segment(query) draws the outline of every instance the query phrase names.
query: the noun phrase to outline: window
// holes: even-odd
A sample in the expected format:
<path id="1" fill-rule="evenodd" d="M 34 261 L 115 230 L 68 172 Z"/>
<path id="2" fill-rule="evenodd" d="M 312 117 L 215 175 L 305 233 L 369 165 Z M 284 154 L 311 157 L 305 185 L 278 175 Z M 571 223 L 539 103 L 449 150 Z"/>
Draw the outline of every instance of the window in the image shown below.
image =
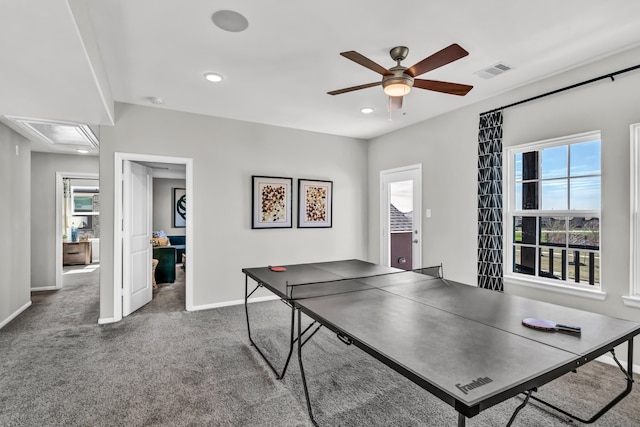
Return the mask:
<path id="1" fill-rule="evenodd" d="M 600 289 L 600 239 L 601 191 L 600 132 L 582 134 L 513 147 L 506 150 L 506 169 L 508 175 L 506 191 L 505 263 L 505 273 L 514 277 L 527 278 L 548 284 L 563 284 L 595 289 Z"/>
<path id="2" fill-rule="evenodd" d="M 640 308 L 640 123 L 631 125 L 631 220 L 631 230 L 630 289 L 630 295 L 623 298 L 624 303 L 629 306 Z"/>

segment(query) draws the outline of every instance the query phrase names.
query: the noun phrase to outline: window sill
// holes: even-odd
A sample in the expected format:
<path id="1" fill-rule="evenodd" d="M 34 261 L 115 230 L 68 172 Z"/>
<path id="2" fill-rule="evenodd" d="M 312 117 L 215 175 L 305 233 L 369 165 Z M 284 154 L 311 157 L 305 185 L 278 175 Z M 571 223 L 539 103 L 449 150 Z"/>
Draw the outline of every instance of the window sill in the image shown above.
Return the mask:
<path id="1" fill-rule="evenodd" d="M 547 291 L 564 294 L 575 296 L 602 301 L 606 300 L 607 293 L 599 290 L 583 289 L 585 288 L 563 284 L 548 284 L 543 282 L 524 279 L 520 277 L 510 276 L 505 275 L 504 278 L 505 283 L 518 286 L 522 286 Z M 637 299 L 639 306 L 640 308 L 640 299 Z"/>
<path id="2" fill-rule="evenodd" d="M 623 303 L 627 306 L 635 308 L 640 308 L 640 296 L 622 296 Z"/>

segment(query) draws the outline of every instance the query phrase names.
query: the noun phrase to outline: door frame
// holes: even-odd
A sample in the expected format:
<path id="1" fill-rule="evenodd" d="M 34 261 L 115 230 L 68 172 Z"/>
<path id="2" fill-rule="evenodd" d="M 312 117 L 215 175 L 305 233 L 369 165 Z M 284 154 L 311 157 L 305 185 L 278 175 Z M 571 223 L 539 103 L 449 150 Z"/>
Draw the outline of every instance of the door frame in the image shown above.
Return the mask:
<path id="1" fill-rule="evenodd" d="M 63 232 L 62 227 L 62 210 L 63 188 L 63 179 L 67 178 L 72 179 L 97 179 L 99 188 L 99 173 L 65 172 L 57 171 L 55 174 L 55 198 L 56 236 L 55 240 L 56 244 L 55 261 L 56 268 L 55 281 L 55 287 L 39 288 L 36 290 L 50 290 L 61 289 L 63 284 L 62 245 L 62 237 Z"/>
<path id="2" fill-rule="evenodd" d="M 123 317 L 123 277 L 122 252 L 123 232 L 122 228 L 123 218 L 123 161 L 164 163 L 171 164 L 183 164 L 187 167 L 185 174 L 187 199 L 186 204 L 186 225 L 185 229 L 186 241 L 186 253 L 193 254 L 193 190 L 193 159 L 191 158 L 132 153 L 114 152 L 114 224 L 113 242 L 114 258 L 113 277 L 114 285 L 113 290 L 114 322 L 120 321 Z M 193 310 L 193 274 L 185 274 L 185 308 L 188 312 Z M 189 270 L 194 272 L 194 255 L 189 256 Z"/>
<path id="3" fill-rule="evenodd" d="M 412 255 L 413 269 L 421 268 L 422 264 L 422 164 L 415 164 L 406 166 L 390 169 L 380 171 L 380 229 L 381 233 L 380 250 L 380 263 L 386 266 L 389 262 L 390 249 L 389 226 L 389 193 L 388 186 L 389 182 L 404 181 L 413 179 L 414 198 L 413 203 L 414 208 L 413 217 L 413 230 L 419 230 L 418 237 L 419 241 L 412 249 L 413 257 Z M 417 174 L 418 178 L 414 180 L 412 174 Z M 395 175 L 398 179 L 392 180 Z M 401 178 L 404 174 L 407 178 Z"/>

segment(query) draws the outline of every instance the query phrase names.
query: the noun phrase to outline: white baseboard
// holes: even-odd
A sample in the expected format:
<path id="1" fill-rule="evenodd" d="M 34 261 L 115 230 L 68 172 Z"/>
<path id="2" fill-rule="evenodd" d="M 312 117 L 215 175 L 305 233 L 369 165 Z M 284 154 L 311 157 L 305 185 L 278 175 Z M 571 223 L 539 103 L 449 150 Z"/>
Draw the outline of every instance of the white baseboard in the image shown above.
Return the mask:
<path id="1" fill-rule="evenodd" d="M 209 304 L 192 306 L 188 311 L 197 311 L 224 307 L 244 304 L 244 299 L 236 300 L 219 303 L 215 303 Z M 270 296 L 250 298 L 248 302 L 250 303 L 270 301 L 275 300 L 279 300 L 280 298 L 274 295 L 275 296 Z"/>
<path id="2" fill-rule="evenodd" d="M 46 287 L 34 287 L 30 288 L 30 292 L 49 291 L 62 289 L 55 286 L 48 286 Z"/>
<path id="3" fill-rule="evenodd" d="M 98 320 L 98 324 L 105 324 L 114 323 L 122 319 L 115 320 L 117 319 L 115 318 L 111 317 L 113 318 L 99 318 Z"/>
<path id="4" fill-rule="evenodd" d="M 1 322 L 0 323 L 0 329 L 3 327 L 33 304 L 32 303 L 29 299 L 29 301 L 21 307 L 7 318 Z"/>
<path id="5" fill-rule="evenodd" d="M 607 355 L 603 355 L 599 357 L 594 360 L 611 365 L 616 366 L 618 366 L 613 358 L 613 357 Z M 633 373 L 640 374 L 640 365 L 634 364 L 633 365 Z M 622 366 L 626 369 L 627 365 L 626 361 L 621 361 Z"/>

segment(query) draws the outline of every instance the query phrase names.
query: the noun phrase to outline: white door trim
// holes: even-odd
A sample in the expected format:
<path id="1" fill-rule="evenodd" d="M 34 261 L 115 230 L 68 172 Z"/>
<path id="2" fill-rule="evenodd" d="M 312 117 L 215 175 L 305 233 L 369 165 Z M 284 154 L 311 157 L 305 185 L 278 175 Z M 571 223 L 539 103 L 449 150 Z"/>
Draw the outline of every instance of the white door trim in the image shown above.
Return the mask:
<path id="1" fill-rule="evenodd" d="M 99 174 L 95 173 L 65 172 L 56 171 L 55 177 L 55 191 L 56 197 L 55 202 L 56 232 L 55 243 L 56 241 L 55 258 L 56 271 L 55 280 L 55 288 L 38 288 L 35 290 L 40 290 L 61 289 L 63 283 L 62 246 L 61 241 L 63 232 L 62 227 L 62 209 L 63 187 L 63 178 L 78 179 L 99 179 Z"/>
<path id="2" fill-rule="evenodd" d="M 422 267 L 422 164 L 415 164 L 406 166 L 390 169 L 380 171 L 380 230 L 381 234 L 380 247 L 380 264 L 387 265 L 389 261 L 390 244 L 388 236 L 389 219 L 388 216 L 388 185 L 391 177 L 395 175 L 398 182 L 404 173 L 407 177 L 401 180 L 408 180 L 413 178 L 411 174 L 417 174 L 419 178 L 413 180 L 414 196 L 413 229 L 419 231 L 417 237 L 419 241 L 413 248 L 413 269 Z"/>
<path id="3" fill-rule="evenodd" d="M 116 322 L 122 320 L 123 309 L 122 294 L 122 248 L 123 234 L 122 230 L 123 212 L 122 198 L 123 194 L 123 160 L 161 163 L 180 164 L 187 165 L 185 174 L 187 198 L 186 215 L 186 253 L 193 254 L 193 193 L 193 159 L 189 158 L 143 154 L 114 152 L 114 220 L 113 247 L 114 253 L 113 282 L 113 298 L 114 316 L 109 321 Z M 189 311 L 193 310 L 193 274 L 185 274 L 185 309 Z M 194 272 L 194 256 L 190 255 L 188 262 L 190 271 Z"/>

